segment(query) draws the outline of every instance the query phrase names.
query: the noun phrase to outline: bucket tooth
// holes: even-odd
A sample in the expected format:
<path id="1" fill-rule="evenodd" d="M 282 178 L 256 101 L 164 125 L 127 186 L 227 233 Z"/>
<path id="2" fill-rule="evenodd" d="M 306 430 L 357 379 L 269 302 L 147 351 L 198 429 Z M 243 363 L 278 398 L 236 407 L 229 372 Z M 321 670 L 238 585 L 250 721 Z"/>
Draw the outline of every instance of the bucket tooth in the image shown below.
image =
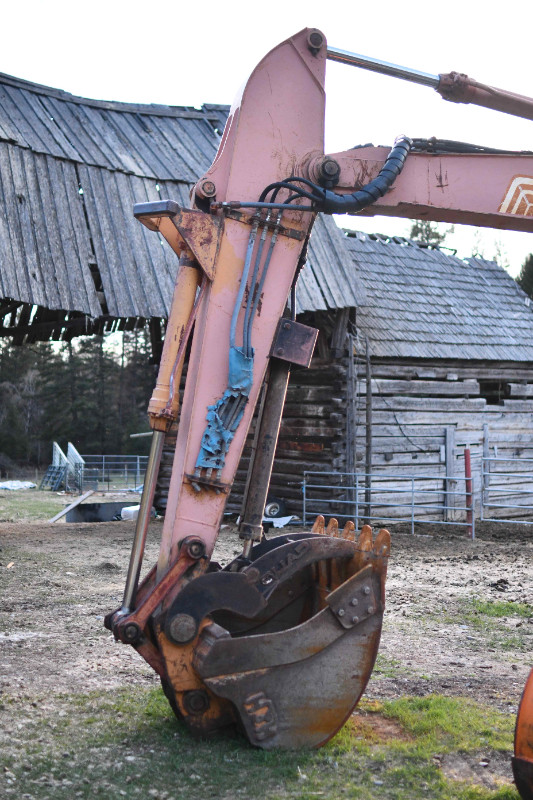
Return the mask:
<path id="1" fill-rule="evenodd" d="M 325 520 L 322 515 L 318 515 L 315 521 L 311 531 L 312 533 L 321 535 L 325 534 Z"/>
<path id="2" fill-rule="evenodd" d="M 366 524 L 362 528 L 359 536 L 358 543 L 358 549 L 362 551 L 370 551 L 372 548 L 373 539 L 372 534 L 372 529 L 370 525 Z"/>
<path id="3" fill-rule="evenodd" d="M 391 539 L 389 531 L 386 529 L 380 529 L 376 537 L 372 548 L 374 553 L 378 556 L 387 557 L 390 555 L 390 551 Z"/>
<path id="4" fill-rule="evenodd" d="M 339 537 L 339 531 L 338 520 L 334 518 L 331 518 L 327 526 L 326 531 L 326 535 L 335 537 Z"/>
<path id="5" fill-rule="evenodd" d="M 355 541 L 355 526 L 354 521 L 348 520 L 345 525 L 342 532 L 342 538 L 346 539 L 350 541 Z"/>

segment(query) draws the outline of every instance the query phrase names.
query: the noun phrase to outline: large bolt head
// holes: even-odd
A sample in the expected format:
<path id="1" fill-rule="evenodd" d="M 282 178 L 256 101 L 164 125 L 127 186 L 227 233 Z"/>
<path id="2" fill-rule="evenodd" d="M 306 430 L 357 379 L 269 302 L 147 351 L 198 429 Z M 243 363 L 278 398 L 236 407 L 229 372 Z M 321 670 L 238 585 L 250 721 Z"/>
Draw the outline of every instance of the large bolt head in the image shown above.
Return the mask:
<path id="1" fill-rule="evenodd" d="M 122 634 L 125 641 L 132 644 L 138 640 L 140 636 L 140 630 L 139 626 L 135 623 L 128 623 L 123 629 Z"/>
<path id="2" fill-rule="evenodd" d="M 321 170 L 323 175 L 331 178 L 336 176 L 339 172 L 339 166 L 338 162 L 333 159 L 325 159 L 321 165 Z"/>
<path id="3" fill-rule="evenodd" d="M 192 538 L 188 538 L 183 542 L 187 555 L 191 558 L 197 560 L 201 558 L 205 555 L 206 548 L 204 542 L 200 539 Z"/>
<path id="4" fill-rule="evenodd" d="M 167 631 L 170 639 L 176 643 L 181 644 L 189 642 L 195 637 L 197 630 L 197 624 L 195 619 L 191 616 L 187 614 L 181 613 L 172 618 L 169 625 L 167 627 Z"/>
<path id="5" fill-rule="evenodd" d="M 216 193 L 216 188 L 215 183 L 209 180 L 205 180 L 201 186 L 202 191 L 206 197 L 213 197 Z"/>
<path id="6" fill-rule="evenodd" d="M 202 714 L 209 708 L 210 702 L 208 694 L 202 690 L 191 690 L 184 693 L 183 698 L 183 704 L 187 712 L 191 714 Z"/>
<path id="7" fill-rule="evenodd" d="M 309 33 L 307 38 L 308 44 L 309 49 L 315 54 L 319 51 L 324 42 L 324 36 L 320 31 L 316 29 L 312 29 Z"/>

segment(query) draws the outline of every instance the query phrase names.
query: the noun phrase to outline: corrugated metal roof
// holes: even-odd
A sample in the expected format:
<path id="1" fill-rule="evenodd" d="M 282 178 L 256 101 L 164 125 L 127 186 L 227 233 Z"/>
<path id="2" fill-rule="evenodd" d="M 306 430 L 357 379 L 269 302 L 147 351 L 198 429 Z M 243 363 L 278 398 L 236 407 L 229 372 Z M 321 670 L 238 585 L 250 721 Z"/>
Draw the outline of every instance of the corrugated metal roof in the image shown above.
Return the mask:
<path id="1" fill-rule="evenodd" d="M 376 357 L 405 357 L 521 361 L 533 361 L 533 313 L 527 297 L 508 273 L 495 262 L 474 258 L 465 261 L 435 249 L 429 249 L 407 240 L 390 240 L 361 233 L 351 233 L 346 239 L 354 267 L 366 289 L 368 303 L 357 310 L 357 326 L 368 338 L 372 355 Z"/>

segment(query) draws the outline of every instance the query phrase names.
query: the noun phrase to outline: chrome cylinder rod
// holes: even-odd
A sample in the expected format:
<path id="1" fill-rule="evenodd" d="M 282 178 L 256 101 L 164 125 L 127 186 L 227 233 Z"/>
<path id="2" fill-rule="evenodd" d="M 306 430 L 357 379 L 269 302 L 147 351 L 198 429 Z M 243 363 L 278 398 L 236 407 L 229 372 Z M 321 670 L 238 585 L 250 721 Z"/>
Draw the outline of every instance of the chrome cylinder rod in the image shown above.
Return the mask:
<path id="1" fill-rule="evenodd" d="M 162 455 L 165 437 L 165 431 L 154 430 L 147 468 L 145 475 L 142 495 L 128 570 L 122 605 L 121 614 L 127 614 L 134 610 L 134 606 L 144 552 L 148 527 L 150 519 L 157 478 Z"/>
<path id="2" fill-rule="evenodd" d="M 387 75 L 431 87 L 437 89 L 440 79 L 439 75 L 434 75 L 398 65 L 371 57 L 365 56 L 340 49 L 328 46 L 327 51 L 327 59 Z"/>

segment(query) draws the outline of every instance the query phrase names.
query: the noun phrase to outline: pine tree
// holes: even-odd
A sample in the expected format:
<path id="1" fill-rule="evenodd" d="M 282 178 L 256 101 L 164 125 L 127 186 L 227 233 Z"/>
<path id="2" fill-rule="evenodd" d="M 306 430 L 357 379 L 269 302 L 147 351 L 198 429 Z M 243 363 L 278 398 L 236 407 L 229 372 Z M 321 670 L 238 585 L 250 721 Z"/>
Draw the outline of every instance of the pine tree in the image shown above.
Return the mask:
<path id="1" fill-rule="evenodd" d="M 531 254 L 526 257 L 516 281 L 525 293 L 531 297 L 533 297 L 533 254 Z"/>
<path id="2" fill-rule="evenodd" d="M 8 341 L 0 339 L 0 470 L 3 461 L 45 465 L 49 460 L 54 439 L 63 447 L 70 440 L 80 453 L 111 454 L 148 452 L 149 439 L 130 439 L 130 433 L 147 430 L 147 407 L 155 379 L 154 370 L 149 357 L 149 339 L 144 330 L 123 334 L 124 341 L 106 340 L 99 336 L 85 337 L 63 344 L 45 342 L 16 347 Z"/>
<path id="3" fill-rule="evenodd" d="M 414 240 L 422 242 L 428 246 L 439 247 L 445 240 L 448 234 L 453 233 L 453 226 L 445 230 L 439 229 L 439 225 L 430 221 L 415 220 L 411 227 L 409 237 Z"/>

